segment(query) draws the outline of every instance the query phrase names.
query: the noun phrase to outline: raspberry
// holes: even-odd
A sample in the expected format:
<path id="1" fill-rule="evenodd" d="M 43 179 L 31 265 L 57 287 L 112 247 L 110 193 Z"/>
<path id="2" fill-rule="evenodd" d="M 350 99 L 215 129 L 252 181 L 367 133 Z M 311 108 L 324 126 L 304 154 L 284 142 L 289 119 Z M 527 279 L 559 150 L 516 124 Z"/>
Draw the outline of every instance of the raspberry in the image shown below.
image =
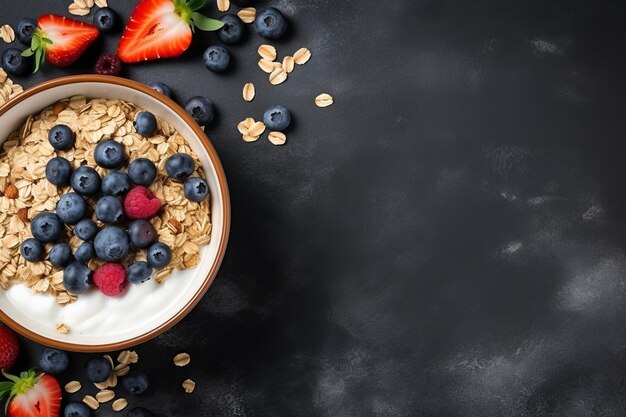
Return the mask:
<path id="1" fill-rule="evenodd" d="M 161 202 L 148 188 L 141 186 L 135 186 L 128 192 L 124 201 L 124 211 L 127 217 L 137 220 L 138 219 L 148 219 L 155 215 L 159 210 L 161 206 Z"/>
<path id="2" fill-rule="evenodd" d="M 99 267 L 95 272 L 93 276 L 93 282 L 105 295 L 112 296 L 120 295 L 126 284 L 126 270 L 123 265 L 115 263 L 108 263 Z"/>
<path id="3" fill-rule="evenodd" d="M 119 75 L 122 69 L 122 63 L 120 59 L 117 55 L 109 53 L 105 53 L 100 56 L 96 62 L 95 68 L 95 72 L 99 74 L 108 75 Z"/>

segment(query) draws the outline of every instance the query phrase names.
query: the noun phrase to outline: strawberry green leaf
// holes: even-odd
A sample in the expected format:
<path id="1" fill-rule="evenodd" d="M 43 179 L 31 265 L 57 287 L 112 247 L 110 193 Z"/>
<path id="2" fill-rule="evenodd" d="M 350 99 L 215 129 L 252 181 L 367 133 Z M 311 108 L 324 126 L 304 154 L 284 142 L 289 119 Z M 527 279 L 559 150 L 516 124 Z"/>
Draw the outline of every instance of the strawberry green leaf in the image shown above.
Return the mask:
<path id="1" fill-rule="evenodd" d="M 45 53 L 43 49 L 39 48 L 36 52 L 34 73 L 36 73 L 45 60 Z"/>
<path id="2" fill-rule="evenodd" d="M 33 50 L 29 48 L 25 50 L 20 54 L 25 57 L 29 57 L 33 55 L 35 53 L 34 50 Z"/>
<path id="3" fill-rule="evenodd" d="M 191 0 L 187 2 L 187 7 L 192 11 L 196 11 L 200 9 L 205 6 L 206 2 L 206 0 Z"/>
<path id="4" fill-rule="evenodd" d="M 209 18 L 197 12 L 193 12 L 191 18 L 194 26 L 204 31 L 215 31 L 220 29 L 224 26 L 224 22 L 215 19 Z"/>

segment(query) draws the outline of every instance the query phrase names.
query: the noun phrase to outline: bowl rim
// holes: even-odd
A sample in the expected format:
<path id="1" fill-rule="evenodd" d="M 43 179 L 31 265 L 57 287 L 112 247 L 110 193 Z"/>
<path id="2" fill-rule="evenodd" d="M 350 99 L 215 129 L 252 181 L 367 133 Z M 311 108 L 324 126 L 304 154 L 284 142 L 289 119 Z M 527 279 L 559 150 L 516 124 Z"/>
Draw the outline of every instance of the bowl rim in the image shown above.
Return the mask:
<path id="1" fill-rule="evenodd" d="M 165 322 L 153 329 L 135 337 L 118 342 L 106 344 L 88 345 L 54 340 L 38 334 L 26 328 L 9 317 L 5 312 L 0 309 L 0 320 L 5 324 L 23 336 L 38 343 L 63 350 L 79 352 L 100 352 L 122 350 L 146 342 L 170 329 L 181 320 L 198 304 L 214 281 L 224 257 L 230 233 L 231 219 L 231 206 L 228 186 L 224 170 L 218 155 L 215 149 L 204 131 L 190 115 L 175 101 L 145 85 L 135 81 L 119 77 L 93 74 L 65 76 L 43 82 L 26 90 L 10 100 L 0 107 L 0 117 L 16 105 L 30 97 L 56 87 L 71 84 L 95 82 L 119 85 L 148 95 L 160 102 L 173 111 L 186 122 L 198 137 L 202 145 L 207 152 L 217 174 L 220 194 L 223 202 L 223 226 L 215 259 L 201 287 L 185 305 L 182 309 Z"/>

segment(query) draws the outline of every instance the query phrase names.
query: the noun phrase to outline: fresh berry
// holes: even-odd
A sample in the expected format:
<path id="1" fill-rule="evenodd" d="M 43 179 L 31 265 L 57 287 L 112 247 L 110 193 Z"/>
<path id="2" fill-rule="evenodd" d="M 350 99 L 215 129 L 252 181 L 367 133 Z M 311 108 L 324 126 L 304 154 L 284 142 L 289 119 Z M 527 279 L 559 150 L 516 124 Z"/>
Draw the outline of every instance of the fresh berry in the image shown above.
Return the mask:
<path id="1" fill-rule="evenodd" d="M 16 27 L 15 33 L 17 38 L 19 42 L 27 46 L 30 46 L 33 35 L 37 28 L 37 23 L 35 19 L 29 18 L 22 18 L 18 23 Z"/>
<path id="2" fill-rule="evenodd" d="M 53 376 L 43 373 L 37 373 L 32 369 L 20 373 L 19 377 L 7 374 L 3 374 L 12 382 L 2 382 L 0 385 L 0 399 L 8 394 L 9 398 L 6 408 L 6 416 L 11 417 L 58 417 L 61 401 L 61 389 L 59 384 Z"/>
<path id="3" fill-rule="evenodd" d="M 206 199 L 209 193 L 209 189 L 207 184 L 205 180 L 201 178 L 197 177 L 193 177 L 186 180 L 184 184 L 184 194 L 188 200 L 196 202 L 201 202 Z"/>
<path id="4" fill-rule="evenodd" d="M 172 94 L 172 92 L 169 86 L 162 82 L 154 82 L 149 84 L 149 87 L 160 93 L 165 95 L 166 96 L 171 98 Z"/>
<path id="5" fill-rule="evenodd" d="M 96 254 L 99 258 L 107 262 L 118 262 L 128 255 L 130 248 L 128 236 L 126 232 L 117 226 L 107 226 L 98 233 L 95 238 L 94 243 Z"/>
<path id="6" fill-rule="evenodd" d="M 218 36 L 223 43 L 227 44 L 234 44 L 239 42 L 243 36 L 244 32 L 244 26 L 242 21 L 237 15 L 229 13 L 224 15 L 220 19 L 225 25 L 218 31 Z"/>
<path id="7" fill-rule="evenodd" d="M 213 120 L 214 116 L 214 108 L 212 102 L 205 97 L 201 96 L 196 96 L 187 101 L 184 108 L 194 119 L 200 126 L 204 126 L 209 124 Z"/>
<path id="8" fill-rule="evenodd" d="M 142 407 L 136 407 L 128 412 L 127 417 L 154 417 L 153 413 L 147 409 Z"/>
<path id="9" fill-rule="evenodd" d="M 54 157 L 47 162 L 45 172 L 47 180 L 52 184 L 58 186 L 63 186 L 69 184 L 72 172 L 72 168 L 69 162 L 65 158 L 61 157 Z"/>
<path id="10" fill-rule="evenodd" d="M 157 241 L 157 235 L 153 225 L 149 221 L 145 220 L 135 220 L 129 225 L 128 230 L 128 234 L 131 242 L 135 247 L 140 248 L 146 248 L 150 246 Z"/>
<path id="11" fill-rule="evenodd" d="M 101 187 L 103 193 L 107 195 L 118 196 L 118 197 L 124 194 L 129 191 L 131 184 L 130 178 L 125 172 L 119 171 L 112 171 L 104 176 Z"/>
<path id="12" fill-rule="evenodd" d="M 73 294 L 82 294 L 89 288 L 92 276 L 92 271 L 83 263 L 77 261 L 68 265 L 63 272 L 63 285 L 67 291 Z"/>
<path id="13" fill-rule="evenodd" d="M 91 167 L 83 165 L 76 169 L 71 176 L 70 183 L 73 190 L 82 195 L 89 196 L 96 194 L 100 190 L 101 182 L 101 178 L 95 169 Z"/>
<path id="14" fill-rule="evenodd" d="M 155 268 L 163 268 L 169 264 L 171 260 L 172 255 L 171 250 L 167 245 L 161 242 L 158 242 L 149 247 L 147 251 L 147 260 L 150 265 Z"/>
<path id="15" fill-rule="evenodd" d="M 265 111 L 263 119 L 264 123 L 269 130 L 276 131 L 283 131 L 287 129 L 290 125 L 291 121 L 291 115 L 289 110 L 285 107 L 281 105 L 275 105 L 270 107 Z"/>
<path id="16" fill-rule="evenodd" d="M 72 251 L 70 247 L 67 243 L 56 243 L 52 248 L 49 254 L 49 259 L 51 264 L 57 267 L 62 268 L 68 265 L 72 258 Z"/>
<path id="17" fill-rule="evenodd" d="M 84 242 L 79 245 L 74 254 L 75 259 L 80 262 L 84 263 L 88 262 L 95 257 L 95 250 L 93 244 L 90 242 Z"/>
<path id="18" fill-rule="evenodd" d="M 136 395 L 140 395 L 148 389 L 149 383 L 148 377 L 145 373 L 137 371 L 130 371 L 122 380 L 122 384 L 125 390 L 130 393 Z"/>
<path id="19" fill-rule="evenodd" d="M 205 51 L 203 56 L 203 60 L 205 65 L 210 71 L 215 72 L 224 72 L 228 67 L 230 63 L 230 55 L 229 51 L 225 48 L 221 46 L 209 46 Z"/>
<path id="20" fill-rule="evenodd" d="M 116 296 L 120 294 L 126 285 L 126 270 L 123 265 L 116 263 L 108 263 L 99 267 L 95 272 L 93 276 L 94 283 L 106 296 Z"/>
<path id="21" fill-rule="evenodd" d="M 123 145 L 113 140 L 105 140 L 97 145 L 94 151 L 94 158 L 96 163 L 103 168 L 112 169 L 118 168 L 125 162 L 126 158 Z"/>
<path id="22" fill-rule="evenodd" d="M 34 217 L 31 223 L 31 230 L 33 237 L 41 242 L 45 243 L 57 241 L 61 237 L 63 230 L 63 224 L 56 214 L 48 212 L 43 212 Z"/>
<path id="23" fill-rule="evenodd" d="M 153 114 L 147 111 L 142 111 L 137 114 L 133 124 L 137 132 L 141 135 L 145 137 L 150 137 L 154 135 L 158 127 L 156 118 Z"/>
<path id="24" fill-rule="evenodd" d="M 114 54 L 108 53 L 104 53 L 97 59 L 94 70 L 97 74 L 106 75 L 111 75 L 116 76 L 120 74 L 123 66 L 122 62 L 118 56 Z"/>
<path id="25" fill-rule="evenodd" d="M 62 195 L 56 206 L 56 214 L 65 224 L 74 225 L 84 218 L 87 210 L 87 205 L 84 198 L 76 192 L 72 192 Z"/>
<path id="26" fill-rule="evenodd" d="M 0 369 L 6 371 L 10 371 L 18 357 L 19 351 L 19 342 L 17 337 L 13 331 L 6 325 L 0 324 Z"/>
<path id="27" fill-rule="evenodd" d="M 126 64 L 155 59 L 176 57 L 182 54 L 190 46 L 192 38 L 192 29 L 197 28 L 204 31 L 214 31 L 219 29 L 224 25 L 220 21 L 207 18 L 196 11 L 204 6 L 205 1 L 175 0 L 141 0 L 133 11 L 120 41 L 117 53 Z"/>
<path id="28" fill-rule="evenodd" d="M 44 348 L 41 353 L 39 359 L 38 365 L 40 370 L 49 374 L 57 375 L 65 371 L 69 363 L 69 357 L 67 353 L 56 349 L 48 348 Z"/>
<path id="29" fill-rule="evenodd" d="M 254 23 L 254 27 L 257 33 L 262 37 L 269 39 L 278 39 L 287 31 L 287 21 L 283 14 L 275 8 L 271 7 L 270 8 L 264 9 L 257 13 Z"/>
<path id="30" fill-rule="evenodd" d="M 116 29 L 118 24 L 119 18 L 116 12 L 112 9 L 108 7 L 99 8 L 94 14 L 93 21 L 94 25 L 103 33 L 110 33 Z"/>
<path id="31" fill-rule="evenodd" d="M 30 262 L 37 262 L 43 260 L 44 249 L 43 244 L 39 240 L 32 238 L 28 238 L 21 244 L 20 248 L 20 252 L 22 256 L 26 260 Z"/>
<path id="32" fill-rule="evenodd" d="M 146 158 L 139 158 L 130 163 L 128 170 L 128 174 L 133 184 L 144 186 L 149 186 L 155 179 L 157 174 L 157 170 L 155 164 L 150 160 Z"/>
<path id="33" fill-rule="evenodd" d="M 67 404 L 64 409 L 63 417 L 91 417 L 91 410 L 86 404 L 82 402 L 72 401 Z"/>
<path id="34" fill-rule="evenodd" d="M 53 66 L 63 67 L 68 66 L 74 63 L 96 39 L 99 35 L 98 29 L 92 25 L 61 16 L 50 14 L 39 17 L 37 24 L 38 27 L 33 35 L 30 47 L 23 54 L 36 56 L 35 65 L 35 73 L 39 68 L 44 61 L 50 62 Z"/>
<path id="35" fill-rule="evenodd" d="M 112 371 L 112 366 L 110 362 L 106 359 L 102 357 L 97 357 L 99 358 L 94 358 L 88 361 L 86 365 L 87 376 L 90 381 L 95 383 L 99 383 L 103 382 L 108 379 Z"/>
<path id="36" fill-rule="evenodd" d="M 74 228 L 74 234 L 79 238 L 84 241 L 89 241 L 93 240 L 96 235 L 98 231 L 97 225 L 90 219 L 83 219 L 76 224 Z"/>
<path id="37" fill-rule="evenodd" d="M 62 124 L 58 124 L 51 129 L 48 134 L 48 140 L 52 147 L 57 150 L 65 151 L 70 149 L 74 144 L 75 139 L 75 135 L 73 131 L 66 125 Z"/>
<path id="38" fill-rule="evenodd" d="M 182 181 L 187 178 L 193 173 L 195 168 L 195 164 L 193 158 L 187 154 L 183 153 L 177 153 L 167 159 L 165 167 L 167 172 L 168 176 L 177 181 Z"/>
<path id="39" fill-rule="evenodd" d="M 32 60 L 28 57 L 23 56 L 21 51 L 16 48 L 7 48 L 2 54 L 1 61 L 1 65 L 8 74 L 17 76 L 22 75 L 28 71 L 32 64 Z"/>
<path id="40" fill-rule="evenodd" d="M 123 211 L 122 204 L 119 198 L 113 196 L 105 195 L 98 200 L 95 207 L 95 214 L 97 219 L 106 224 L 111 224 L 119 222 L 123 217 Z"/>
<path id="41" fill-rule="evenodd" d="M 140 261 L 134 263 L 127 267 L 127 279 L 133 284 L 139 284 L 144 282 L 150 279 L 153 272 L 153 268 L 145 261 Z"/>
<path id="42" fill-rule="evenodd" d="M 127 194 L 124 200 L 124 211 L 127 217 L 134 219 L 148 219 L 155 215 L 159 210 L 161 206 L 160 200 L 148 189 L 142 186 L 134 186 Z"/>

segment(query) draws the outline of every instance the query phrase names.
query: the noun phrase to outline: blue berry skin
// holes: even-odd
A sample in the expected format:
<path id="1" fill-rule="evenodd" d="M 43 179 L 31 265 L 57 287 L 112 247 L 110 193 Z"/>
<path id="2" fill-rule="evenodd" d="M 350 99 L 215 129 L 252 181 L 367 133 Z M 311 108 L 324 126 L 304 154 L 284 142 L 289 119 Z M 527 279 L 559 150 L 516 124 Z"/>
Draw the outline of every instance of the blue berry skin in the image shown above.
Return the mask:
<path id="1" fill-rule="evenodd" d="M 145 261 L 141 261 L 132 264 L 127 267 L 127 279 L 133 284 L 139 284 L 149 280 L 151 277 L 153 272 L 153 268 Z"/>
<path id="2" fill-rule="evenodd" d="M 108 195 L 117 196 L 121 196 L 130 190 L 131 184 L 130 178 L 125 172 L 119 171 L 112 171 L 104 176 L 101 187 L 104 194 Z"/>
<path id="3" fill-rule="evenodd" d="M 98 231 L 97 225 L 90 219 L 83 219 L 76 224 L 74 228 L 74 234 L 79 238 L 84 241 L 92 241 L 96 235 Z"/>
<path id="4" fill-rule="evenodd" d="M 101 230 L 96 236 L 94 242 L 95 251 L 98 258 L 107 262 L 118 262 L 128 255 L 130 249 L 130 245 L 127 233 L 117 226 L 108 226 Z"/>
<path id="5" fill-rule="evenodd" d="M 87 166 L 81 166 L 74 171 L 71 177 L 70 182 L 71 187 L 78 193 L 85 196 L 90 196 L 96 194 L 100 190 L 101 184 L 101 178 L 95 169 Z"/>
<path id="6" fill-rule="evenodd" d="M 55 126 L 49 131 L 48 138 L 49 142 L 54 149 L 62 151 L 68 150 L 74 145 L 75 137 L 74 132 L 66 125 L 60 124 Z"/>
<path id="7" fill-rule="evenodd" d="M 23 18 L 17 24 L 15 32 L 17 40 L 22 44 L 30 47 L 33 35 L 37 28 L 37 23 L 35 19 L 29 18 Z"/>
<path id="8" fill-rule="evenodd" d="M 49 160 L 46 166 L 45 174 L 48 181 L 52 184 L 58 186 L 63 186 L 69 184 L 72 173 L 72 168 L 69 162 L 65 158 L 61 157 L 56 157 Z"/>
<path id="9" fill-rule="evenodd" d="M 287 21 L 283 14 L 278 9 L 271 7 L 270 8 L 264 9 L 257 13 L 254 23 L 254 27 L 257 33 L 262 37 L 269 39 L 278 39 L 283 36 L 287 29 Z"/>
<path id="10" fill-rule="evenodd" d="M 94 25 L 103 33 L 109 33 L 113 31 L 117 28 L 119 19 L 115 11 L 108 7 L 103 7 L 105 8 L 100 8 L 94 13 L 93 20 Z"/>
<path id="11" fill-rule="evenodd" d="M 76 260 L 85 264 L 95 257 L 95 250 L 93 244 L 90 242 L 83 242 L 76 250 L 74 256 Z"/>
<path id="12" fill-rule="evenodd" d="M 37 262 L 43 259 L 44 252 L 44 248 L 42 243 L 36 239 L 32 238 L 28 238 L 21 244 L 20 248 L 20 252 L 22 256 L 26 260 L 30 262 Z"/>
<path id="13" fill-rule="evenodd" d="M 196 202 L 201 202 L 206 199 L 209 194 L 209 189 L 207 184 L 205 180 L 201 178 L 197 177 L 193 177 L 186 180 L 184 184 L 184 194 L 188 200 Z"/>
<path id="14" fill-rule="evenodd" d="M 239 42 L 242 38 L 244 33 L 244 27 L 243 23 L 240 18 L 236 15 L 230 13 L 223 16 L 218 20 L 224 22 L 224 26 L 218 31 L 218 36 L 221 41 L 226 44 L 235 44 Z"/>
<path id="15" fill-rule="evenodd" d="M 154 417 L 153 413 L 147 409 L 142 407 L 138 407 L 129 411 L 129 412 L 126 417 Z"/>
<path id="16" fill-rule="evenodd" d="M 72 251 L 70 247 L 67 243 L 56 243 L 52 248 L 49 254 L 49 259 L 52 264 L 57 267 L 62 268 L 66 266 L 71 262 L 72 258 Z"/>
<path id="17" fill-rule="evenodd" d="M 27 72 L 31 65 L 32 62 L 30 58 L 21 55 L 22 51 L 16 48 L 7 48 L 2 54 L 1 61 L 2 65 L 1 65 L 8 74 L 17 76 L 22 75 Z"/>
<path id="18" fill-rule="evenodd" d="M 63 417 L 91 417 L 91 409 L 85 404 L 81 402 L 77 402 L 73 401 L 68 403 L 64 408 Z"/>
<path id="19" fill-rule="evenodd" d="M 122 380 L 122 385 L 127 392 L 134 395 L 140 395 L 148 389 L 149 385 L 149 381 L 147 376 L 145 373 L 137 371 L 130 371 Z"/>
<path id="20" fill-rule="evenodd" d="M 99 383 L 105 381 L 109 376 L 112 370 L 112 366 L 108 360 L 102 357 L 89 360 L 86 365 L 87 376 L 90 381 L 95 383 Z"/>
<path id="21" fill-rule="evenodd" d="M 56 214 L 65 224 L 74 225 L 85 217 L 87 209 L 87 205 L 84 198 L 76 192 L 72 192 L 62 195 L 56 206 Z"/>
<path id="22" fill-rule="evenodd" d="M 84 264 L 80 262 L 73 262 L 64 269 L 63 278 L 63 283 L 66 290 L 73 294 L 81 294 L 87 291 L 90 285 L 93 272 Z"/>
<path id="23" fill-rule="evenodd" d="M 155 230 L 153 226 L 149 221 L 143 220 L 135 220 L 129 225 L 128 230 L 128 234 L 131 242 L 135 247 L 140 248 L 146 248 L 150 246 L 157 241 L 157 235 Z"/>
<path id="24" fill-rule="evenodd" d="M 196 96 L 187 101 L 185 105 L 185 109 L 194 119 L 200 126 L 204 126 L 209 124 L 213 120 L 214 116 L 214 108 L 212 102 L 205 97 L 201 96 Z"/>
<path id="25" fill-rule="evenodd" d="M 66 370 L 69 363 L 69 357 L 67 353 L 56 349 L 48 348 L 44 348 L 40 355 L 38 364 L 39 370 L 49 374 L 56 375 L 61 373 Z"/>
<path id="26" fill-rule="evenodd" d="M 141 135 L 145 137 L 150 137 L 154 135 L 157 129 L 157 121 L 155 117 L 151 112 L 143 111 L 138 113 L 133 123 L 137 132 Z"/>
<path id="27" fill-rule="evenodd" d="M 207 68 L 208 69 L 213 72 L 223 72 L 229 67 L 230 63 L 230 54 L 227 49 L 221 46 L 215 46 L 215 45 L 207 48 L 204 53 L 203 58 L 204 63 Z"/>
<path id="28" fill-rule="evenodd" d="M 48 212 L 42 212 L 35 217 L 31 222 L 31 230 L 33 237 L 43 243 L 54 242 L 60 239 L 63 232 L 63 224 L 56 214 Z"/>
<path id="29" fill-rule="evenodd" d="M 154 82 L 149 84 L 149 87 L 160 93 L 165 95 L 166 96 L 171 98 L 172 96 L 172 92 L 169 86 L 162 82 Z"/>
<path id="30" fill-rule="evenodd" d="M 167 173 L 169 177 L 177 181 L 182 181 L 190 176 L 194 171 L 195 167 L 195 163 L 193 159 L 190 155 L 183 153 L 177 153 L 167 159 L 165 167 Z"/>
<path id="31" fill-rule="evenodd" d="M 113 140 L 105 140 L 97 145 L 94 152 L 94 158 L 96 163 L 103 168 L 112 169 L 118 168 L 124 164 L 126 157 L 123 145 Z"/>
<path id="32" fill-rule="evenodd" d="M 275 105 L 270 107 L 265 111 L 264 115 L 263 120 L 266 126 L 269 130 L 276 131 L 284 131 L 290 126 L 291 122 L 291 115 L 289 110 L 285 107 L 281 105 Z"/>
<path id="33" fill-rule="evenodd" d="M 95 214 L 97 219 L 106 224 L 111 224 L 119 222 L 123 219 L 123 210 L 122 203 L 119 198 L 112 196 L 105 195 L 98 200 L 95 207 Z"/>
<path id="34" fill-rule="evenodd" d="M 147 260 L 149 264 L 153 267 L 158 269 L 166 267 L 170 263 L 172 255 L 171 250 L 166 244 L 159 242 L 149 247 L 147 251 Z"/>
<path id="35" fill-rule="evenodd" d="M 138 158 L 131 163 L 128 168 L 128 174 L 132 182 L 137 185 L 148 186 L 155 180 L 157 173 L 157 169 L 154 163 L 150 160 L 146 158 Z"/>

